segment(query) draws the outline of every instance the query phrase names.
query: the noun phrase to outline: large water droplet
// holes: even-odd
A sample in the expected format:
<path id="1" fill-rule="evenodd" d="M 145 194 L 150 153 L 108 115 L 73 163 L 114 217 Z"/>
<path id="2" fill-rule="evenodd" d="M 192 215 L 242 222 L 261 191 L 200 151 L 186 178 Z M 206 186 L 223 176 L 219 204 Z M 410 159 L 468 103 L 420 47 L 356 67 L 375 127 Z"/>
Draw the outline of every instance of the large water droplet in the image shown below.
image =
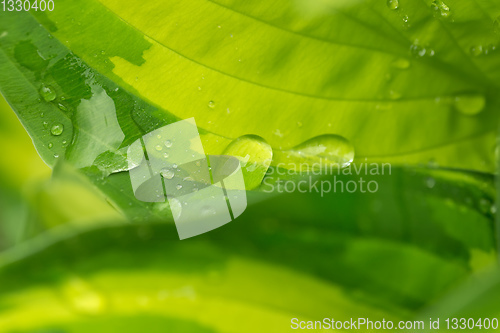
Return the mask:
<path id="1" fill-rule="evenodd" d="M 394 10 L 399 8 L 399 0 L 387 0 L 387 4 L 388 8 Z"/>
<path id="2" fill-rule="evenodd" d="M 160 173 L 162 176 L 163 177 L 169 180 L 173 179 L 174 175 L 175 175 L 173 170 L 169 168 L 163 168 Z"/>
<path id="3" fill-rule="evenodd" d="M 280 160 L 283 159 L 283 155 L 285 155 L 285 159 L 290 163 L 307 166 L 310 169 L 321 169 L 322 167 L 331 166 L 347 167 L 354 160 L 354 148 L 350 142 L 345 138 L 338 135 L 328 134 L 313 138 L 289 150 L 283 151 L 280 155 Z"/>
<path id="4" fill-rule="evenodd" d="M 477 94 L 475 95 L 468 95 L 456 96 L 454 105 L 456 109 L 461 113 L 465 115 L 475 115 L 481 112 L 484 108 L 486 104 L 485 96 Z"/>
<path id="5" fill-rule="evenodd" d="M 47 102 L 53 101 L 57 96 L 55 90 L 51 87 L 47 85 L 42 85 L 42 86 L 39 91 L 39 92 L 43 99 Z"/>
<path id="6" fill-rule="evenodd" d="M 237 157 L 240 161 L 245 181 L 245 186 L 247 190 L 252 189 L 260 185 L 272 161 L 273 153 L 271 146 L 261 137 L 253 135 L 245 135 L 235 140 L 228 145 L 224 151 L 223 154 Z"/>
<path id="7" fill-rule="evenodd" d="M 51 134 L 55 136 L 59 136 L 63 133 L 64 129 L 64 128 L 63 124 L 59 123 L 55 123 L 51 128 Z"/>

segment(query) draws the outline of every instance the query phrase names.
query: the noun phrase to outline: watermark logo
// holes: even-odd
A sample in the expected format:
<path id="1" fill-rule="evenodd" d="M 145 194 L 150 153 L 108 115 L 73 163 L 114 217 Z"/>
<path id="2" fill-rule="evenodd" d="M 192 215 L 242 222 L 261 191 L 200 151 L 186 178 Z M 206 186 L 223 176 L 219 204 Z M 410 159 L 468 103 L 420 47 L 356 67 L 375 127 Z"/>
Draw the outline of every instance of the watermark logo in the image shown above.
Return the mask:
<path id="1" fill-rule="evenodd" d="M 164 202 L 168 200 L 180 239 L 184 239 L 208 232 L 230 222 L 243 213 L 247 205 L 246 194 L 242 170 L 238 159 L 230 156 L 206 155 L 193 117 L 160 128 L 145 135 L 130 146 L 127 153 L 130 172 L 130 178 L 135 197 L 140 201 L 149 202 Z"/>
<path id="2" fill-rule="evenodd" d="M 275 169 L 270 170 L 263 181 L 263 192 L 271 193 L 275 192 L 280 193 L 291 193 L 295 192 L 306 193 L 319 193 L 322 197 L 330 193 L 376 193 L 379 189 L 378 176 L 392 175 L 392 167 L 390 163 L 376 164 L 378 163 L 364 163 L 343 165 L 327 163 L 320 159 L 319 163 L 310 164 L 306 163 L 297 164 L 293 163 L 279 163 Z M 326 179 L 325 176 L 331 176 Z"/>

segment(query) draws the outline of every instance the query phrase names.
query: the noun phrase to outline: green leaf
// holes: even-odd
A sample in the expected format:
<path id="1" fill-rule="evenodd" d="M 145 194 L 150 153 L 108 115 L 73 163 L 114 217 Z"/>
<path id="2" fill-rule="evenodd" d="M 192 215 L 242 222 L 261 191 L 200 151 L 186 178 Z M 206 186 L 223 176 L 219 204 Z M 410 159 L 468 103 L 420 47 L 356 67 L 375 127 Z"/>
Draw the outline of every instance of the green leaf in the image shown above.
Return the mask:
<path id="1" fill-rule="evenodd" d="M 72 135 L 68 117 L 54 108 L 64 97 L 77 115 L 72 124 L 77 132 L 86 132 L 80 125 L 78 107 L 82 100 L 92 100 L 92 84 L 100 84 L 115 104 L 117 117 L 126 139 L 141 134 L 130 119 L 130 112 L 141 129 L 147 131 L 173 119 L 195 116 L 198 126 L 204 130 L 203 139 L 207 153 L 221 154 L 230 141 L 244 135 L 260 135 L 276 150 L 287 150 L 317 136 L 329 133 L 345 137 L 353 144 L 358 157 L 402 163 L 426 163 L 431 160 L 448 167 L 492 171 L 492 133 L 497 125 L 499 52 L 493 48 L 498 42 L 493 23 L 500 10 L 495 1 L 484 1 L 479 4 L 463 0 L 450 0 L 446 6 L 449 12 L 442 16 L 429 1 L 402 2 L 395 11 L 381 1 L 340 2 L 336 7 L 314 2 L 279 3 L 280 12 L 271 11 L 265 1 L 243 4 L 236 2 L 198 0 L 187 5 L 174 0 L 163 3 L 141 3 L 110 0 L 83 2 L 66 0 L 59 3 L 56 11 L 41 13 L 2 13 L 2 73 L 1 89 L 17 111 L 34 140 L 42 156 L 49 164 L 53 163 L 52 153 L 45 149 L 50 138 L 36 115 L 42 109 L 50 116 L 49 122 L 59 121 L 65 126 L 66 141 Z M 44 84 L 53 84 L 58 97 L 49 104 L 43 101 L 36 103 L 36 92 Z M 86 165 L 103 147 L 96 136 L 92 135 L 93 144 L 86 146 L 87 139 L 73 143 L 77 146 L 98 147 L 94 153 L 84 152 Z M 112 95 L 115 84 L 126 90 L 122 98 Z M 54 152 L 61 157 L 64 150 L 56 142 Z M 154 106 L 136 108 L 140 99 Z M 44 26 L 39 27 L 32 15 Z"/>

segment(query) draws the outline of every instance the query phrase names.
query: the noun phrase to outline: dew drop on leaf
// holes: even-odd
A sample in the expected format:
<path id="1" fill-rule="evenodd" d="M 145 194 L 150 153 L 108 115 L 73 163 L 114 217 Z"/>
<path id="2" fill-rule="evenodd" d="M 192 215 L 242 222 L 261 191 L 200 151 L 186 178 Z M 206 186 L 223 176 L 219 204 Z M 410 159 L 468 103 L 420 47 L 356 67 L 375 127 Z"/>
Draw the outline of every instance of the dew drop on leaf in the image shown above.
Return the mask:
<path id="1" fill-rule="evenodd" d="M 50 131 L 52 135 L 56 136 L 60 136 L 63 132 L 64 131 L 64 127 L 63 124 L 59 123 L 57 123 L 52 126 Z"/>
<path id="2" fill-rule="evenodd" d="M 271 163 L 273 156 L 273 151 L 271 146 L 261 137 L 254 135 L 244 135 L 231 142 L 226 148 L 222 154 L 236 157 L 240 162 L 244 178 L 246 189 L 252 189 L 260 185 Z"/>
<path id="3" fill-rule="evenodd" d="M 328 134 L 313 138 L 289 150 L 283 152 L 289 156 L 291 161 L 299 165 L 302 163 L 306 163 L 311 169 L 326 166 L 333 166 L 348 167 L 353 160 L 355 153 L 353 145 L 345 138 L 338 135 Z"/>
<path id="4" fill-rule="evenodd" d="M 482 45 L 471 46 L 470 51 L 471 55 L 475 56 L 479 56 L 483 54 L 483 49 Z"/>
<path id="5" fill-rule="evenodd" d="M 172 142 L 170 140 L 166 140 L 165 142 L 165 146 L 168 148 L 172 147 Z"/>
<path id="6" fill-rule="evenodd" d="M 67 107 L 63 104 L 62 103 L 58 103 L 58 108 L 62 111 L 66 112 L 67 111 Z"/>
<path id="7" fill-rule="evenodd" d="M 175 175 L 173 171 L 169 168 L 163 168 L 160 173 L 162 177 L 163 177 L 169 180 L 173 179 L 174 175 Z"/>
<path id="8" fill-rule="evenodd" d="M 446 18 L 450 16 L 450 8 L 441 0 L 433 0 L 431 4 L 431 8 L 437 12 L 442 17 Z"/>
<path id="9" fill-rule="evenodd" d="M 208 103 L 208 107 L 211 108 L 215 108 L 215 102 L 213 101 L 209 101 Z"/>
<path id="10" fill-rule="evenodd" d="M 388 8 L 389 8 L 393 10 L 395 10 L 399 8 L 399 0 L 387 0 L 387 4 Z"/>
<path id="11" fill-rule="evenodd" d="M 42 85 L 42 86 L 39 91 L 39 92 L 43 99 L 47 102 L 53 101 L 57 96 L 55 90 L 51 87 L 47 85 Z"/>

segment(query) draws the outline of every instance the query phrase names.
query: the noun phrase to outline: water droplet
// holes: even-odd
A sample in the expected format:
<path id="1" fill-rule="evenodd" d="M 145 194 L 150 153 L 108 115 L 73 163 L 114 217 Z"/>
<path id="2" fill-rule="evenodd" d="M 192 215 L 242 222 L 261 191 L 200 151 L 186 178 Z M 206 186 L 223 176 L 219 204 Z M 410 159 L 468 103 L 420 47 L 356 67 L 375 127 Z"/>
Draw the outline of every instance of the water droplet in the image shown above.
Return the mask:
<path id="1" fill-rule="evenodd" d="M 48 142 L 48 147 L 49 149 L 53 148 L 53 144 L 51 141 L 49 144 Z"/>
<path id="2" fill-rule="evenodd" d="M 389 9 L 395 10 L 399 8 L 399 0 L 387 0 L 387 5 Z"/>
<path id="3" fill-rule="evenodd" d="M 479 56 L 483 54 L 483 46 L 481 45 L 471 46 L 470 51 L 471 55 L 475 56 Z"/>
<path id="4" fill-rule="evenodd" d="M 434 188 L 435 184 L 436 184 L 436 180 L 432 177 L 428 177 L 425 182 L 427 187 L 430 189 Z"/>
<path id="5" fill-rule="evenodd" d="M 426 52 L 426 49 L 420 45 L 416 43 L 415 43 L 410 46 L 410 51 L 413 56 L 421 57 L 425 56 Z"/>
<path id="6" fill-rule="evenodd" d="M 495 51 L 496 51 L 496 46 L 492 44 L 489 45 L 489 46 L 484 49 L 484 54 L 487 55 Z"/>
<path id="7" fill-rule="evenodd" d="M 166 179 L 170 180 L 174 178 L 175 174 L 173 170 L 169 168 L 163 168 L 160 173 L 162 177 L 166 178 Z"/>
<path id="8" fill-rule="evenodd" d="M 172 166 L 174 169 L 178 168 L 178 165 L 174 163 Z"/>
<path id="9" fill-rule="evenodd" d="M 456 96 L 454 105 L 456 109 L 461 113 L 465 115 L 475 115 L 481 112 L 484 108 L 486 104 L 485 96 L 477 94 L 478 95 L 468 95 Z"/>
<path id="10" fill-rule="evenodd" d="M 158 139 L 161 139 L 162 137 L 159 133 L 157 136 Z"/>
<path id="11" fill-rule="evenodd" d="M 248 190 L 252 189 L 260 185 L 271 163 L 273 155 L 272 147 L 261 137 L 254 135 L 246 135 L 236 139 L 229 144 L 224 151 L 223 155 L 235 156 L 239 159 L 243 174 L 246 188 Z"/>
<path id="12" fill-rule="evenodd" d="M 155 150 L 160 151 L 162 150 L 162 146 L 158 145 L 156 145 L 155 148 Z"/>
<path id="13" fill-rule="evenodd" d="M 64 130 L 64 128 L 63 124 L 59 123 L 55 123 L 51 128 L 51 134 L 55 136 L 58 136 L 62 134 Z"/>
<path id="14" fill-rule="evenodd" d="M 442 17 L 446 18 L 450 16 L 450 8 L 441 0 L 433 0 L 431 4 L 431 8 L 436 12 Z"/>
<path id="15" fill-rule="evenodd" d="M 397 58 L 392 64 L 393 67 L 400 69 L 408 69 L 410 66 L 410 62 L 408 59 L 402 58 Z"/>
<path id="16" fill-rule="evenodd" d="M 42 85 L 42 86 L 39 91 L 39 92 L 43 99 L 47 102 L 53 101 L 57 96 L 55 90 L 51 87 L 46 85 Z"/>
<path id="17" fill-rule="evenodd" d="M 172 147 L 172 142 L 170 140 L 166 140 L 165 142 L 165 146 L 168 148 Z"/>
<path id="18" fill-rule="evenodd" d="M 283 137 L 283 135 L 279 129 L 277 129 L 272 133 L 275 135 L 279 137 Z"/>
<path id="19" fill-rule="evenodd" d="M 163 156 L 165 159 L 169 157 L 169 154 L 168 153 L 164 153 Z"/>
<path id="20" fill-rule="evenodd" d="M 54 154 L 54 156 L 53 154 L 54 158 L 57 158 L 55 159 L 59 158 L 59 154 Z"/>
<path id="21" fill-rule="evenodd" d="M 42 111 L 40 114 L 41 119 L 42 118 L 44 118 L 44 114 Z"/>
<path id="22" fill-rule="evenodd" d="M 353 145 L 345 138 L 338 135 L 329 134 L 327 135 L 322 135 L 311 139 L 289 150 L 283 151 L 281 153 L 280 159 L 290 159 L 290 162 L 298 164 L 304 163 L 311 169 L 321 168 L 323 166 L 333 166 L 348 167 L 353 160 L 355 154 Z"/>
<path id="23" fill-rule="evenodd" d="M 62 103 L 58 103 L 58 108 L 63 111 L 65 112 L 67 111 L 67 107 L 63 104 Z"/>
<path id="24" fill-rule="evenodd" d="M 47 129 L 49 125 L 49 123 L 45 121 L 43 123 L 44 128 L 46 128 Z"/>
<path id="25" fill-rule="evenodd" d="M 402 19 L 404 23 L 408 23 L 409 19 L 408 15 L 404 15 Z"/>
<path id="26" fill-rule="evenodd" d="M 208 107 L 211 108 L 215 108 L 215 102 L 213 101 L 209 101 L 208 103 Z"/>
<path id="27" fill-rule="evenodd" d="M 303 125 L 302 122 L 298 121 L 297 124 L 297 125 L 300 129 Z"/>
<path id="28" fill-rule="evenodd" d="M 62 143 L 63 147 L 66 147 L 68 142 L 65 140 L 63 140 Z"/>
<path id="29" fill-rule="evenodd" d="M 176 187 L 177 191 L 178 190 L 182 189 L 182 185 L 181 184 L 177 184 Z"/>

